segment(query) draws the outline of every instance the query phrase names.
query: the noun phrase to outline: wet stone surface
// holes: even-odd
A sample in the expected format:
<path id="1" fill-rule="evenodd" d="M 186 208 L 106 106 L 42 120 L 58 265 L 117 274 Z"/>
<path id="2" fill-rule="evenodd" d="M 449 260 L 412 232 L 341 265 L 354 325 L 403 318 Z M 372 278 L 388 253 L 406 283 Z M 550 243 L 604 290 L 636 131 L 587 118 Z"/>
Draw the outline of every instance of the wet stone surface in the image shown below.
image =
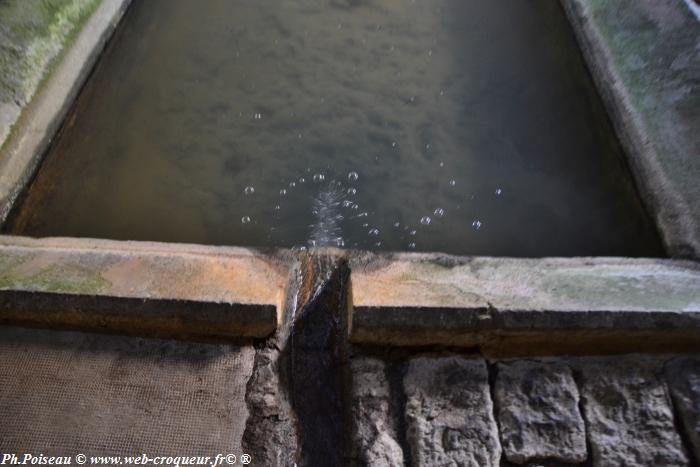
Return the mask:
<path id="1" fill-rule="evenodd" d="M 596 359 L 583 359 L 575 363 L 582 376 L 581 394 L 584 416 L 588 428 L 593 464 L 597 466 L 687 466 L 689 460 L 675 427 L 671 402 L 666 386 L 661 378 L 661 361 L 655 359 L 612 357 Z"/>
<path id="2" fill-rule="evenodd" d="M 548 363 L 523 360 L 498 364 L 494 395 L 500 429 L 500 436 L 504 453 L 508 461 L 519 464 L 538 459 L 550 459 L 562 462 L 577 463 L 585 461 L 587 456 L 585 426 L 579 410 L 579 392 L 569 367 L 562 363 Z"/>
<path id="3" fill-rule="evenodd" d="M 483 360 L 454 357 L 436 358 L 420 357 L 410 360 L 404 380 L 406 399 L 405 415 L 407 426 L 407 437 L 410 445 L 413 463 L 417 465 L 458 465 L 479 467 L 499 466 L 501 451 L 496 423 L 493 417 L 493 406 L 490 395 L 487 368 Z"/>

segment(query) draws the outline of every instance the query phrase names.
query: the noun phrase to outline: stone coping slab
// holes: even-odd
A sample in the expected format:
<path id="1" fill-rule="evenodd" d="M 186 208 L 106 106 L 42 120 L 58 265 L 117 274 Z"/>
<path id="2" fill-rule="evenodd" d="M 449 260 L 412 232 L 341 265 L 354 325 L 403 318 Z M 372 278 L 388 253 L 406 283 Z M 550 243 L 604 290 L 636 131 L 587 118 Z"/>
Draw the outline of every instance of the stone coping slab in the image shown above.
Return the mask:
<path id="1" fill-rule="evenodd" d="M 554 258 L 532 259 L 455 257 L 433 254 L 398 254 L 394 255 L 368 255 L 350 260 L 352 291 L 349 334 L 352 342 L 412 346 L 444 345 L 449 346 L 480 346 L 483 353 L 536 352 L 546 347 L 546 352 L 557 352 L 557 346 L 570 351 L 583 347 L 605 350 L 626 345 L 628 339 L 647 345 L 697 347 L 700 343 L 700 264 L 690 261 L 655 259 L 602 258 Z"/>
<path id="2" fill-rule="evenodd" d="M 658 0 L 561 0 L 620 140 L 627 154 L 630 166 L 642 196 L 659 229 L 670 256 L 700 259 L 700 185 L 697 181 L 700 174 L 700 87 L 697 82 L 700 71 L 700 20 L 690 6 L 694 1 Z"/>
<path id="3" fill-rule="evenodd" d="M 312 254 L 344 259 L 350 267 L 351 296 L 348 301 L 349 339 L 356 344 L 478 347 L 488 356 L 629 351 L 639 345 L 646 350 L 684 350 L 700 348 L 700 263 L 682 260 L 610 258 L 554 258 L 532 259 L 469 257 L 414 253 L 381 254 L 320 248 Z M 297 294 L 291 288 L 300 254 L 289 250 L 260 251 L 246 248 L 68 238 L 33 238 L 0 235 L 0 322 L 53 327 L 81 328 L 159 336 L 192 337 L 267 337 L 281 323 L 286 294 Z"/>
<path id="4" fill-rule="evenodd" d="M 277 328 L 290 267 L 284 260 L 246 249 L 236 248 L 64 238 L 46 239 L 0 236 L 0 322 L 42 326 L 78 328 L 174 337 L 266 337 Z"/>

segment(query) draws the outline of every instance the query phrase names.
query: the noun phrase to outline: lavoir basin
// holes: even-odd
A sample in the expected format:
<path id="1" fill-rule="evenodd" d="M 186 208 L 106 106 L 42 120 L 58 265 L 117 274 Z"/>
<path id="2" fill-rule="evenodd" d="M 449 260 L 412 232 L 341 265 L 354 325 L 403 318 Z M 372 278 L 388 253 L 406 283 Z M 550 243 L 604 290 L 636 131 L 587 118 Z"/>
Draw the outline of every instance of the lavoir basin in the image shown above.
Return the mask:
<path id="1" fill-rule="evenodd" d="M 338 247 L 372 250 L 440 251 L 453 254 L 528 257 L 555 256 L 663 256 L 664 252 L 654 226 L 644 210 L 620 148 L 561 6 L 556 0 L 434 0 L 342 0 L 285 2 L 250 0 L 208 0 L 206 8 L 191 0 L 142 0 L 133 3 L 88 80 L 34 178 L 4 227 L 5 232 L 30 236 L 62 236 L 266 247 Z"/>

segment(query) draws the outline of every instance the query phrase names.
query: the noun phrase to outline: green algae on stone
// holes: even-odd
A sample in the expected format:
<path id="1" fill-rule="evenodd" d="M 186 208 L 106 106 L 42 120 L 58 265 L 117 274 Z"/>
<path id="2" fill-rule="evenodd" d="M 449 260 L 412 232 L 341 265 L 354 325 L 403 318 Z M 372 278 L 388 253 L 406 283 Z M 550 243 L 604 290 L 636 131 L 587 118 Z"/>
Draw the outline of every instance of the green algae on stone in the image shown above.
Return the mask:
<path id="1" fill-rule="evenodd" d="M 31 275 L 24 275 L 14 270 L 6 270 L 0 274 L 0 289 L 19 289 L 46 292 L 56 292 L 76 294 L 95 294 L 104 290 L 110 286 L 110 282 L 94 272 L 80 267 L 53 264 Z"/>
<path id="2" fill-rule="evenodd" d="M 65 46 L 80 28 L 79 27 L 93 12 L 101 0 L 0 0 L 0 71 L 0 102 L 13 102 L 19 105 L 26 105 L 38 87 L 53 59 L 58 56 Z"/>

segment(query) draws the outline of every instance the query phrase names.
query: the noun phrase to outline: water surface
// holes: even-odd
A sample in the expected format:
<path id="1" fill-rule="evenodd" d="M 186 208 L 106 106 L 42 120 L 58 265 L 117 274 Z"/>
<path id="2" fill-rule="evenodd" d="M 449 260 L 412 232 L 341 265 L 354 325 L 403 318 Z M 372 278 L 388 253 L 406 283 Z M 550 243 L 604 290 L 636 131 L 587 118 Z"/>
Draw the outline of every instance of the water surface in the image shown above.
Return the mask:
<path id="1" fill-rule="evenodd" d="M 9 227 L 12 232 L 32 236 L 56 235 L 252 246 L 291 246 L 335 245 L 352 248 L 517 256 L 580 255 L 654 256 L 662 254 L 654 228 L 643 211 L 621 154 L 557 0 L 303 0 L 287 2 L 268 0 L 142 0 L 134 3 L 89 81 Z"/>

